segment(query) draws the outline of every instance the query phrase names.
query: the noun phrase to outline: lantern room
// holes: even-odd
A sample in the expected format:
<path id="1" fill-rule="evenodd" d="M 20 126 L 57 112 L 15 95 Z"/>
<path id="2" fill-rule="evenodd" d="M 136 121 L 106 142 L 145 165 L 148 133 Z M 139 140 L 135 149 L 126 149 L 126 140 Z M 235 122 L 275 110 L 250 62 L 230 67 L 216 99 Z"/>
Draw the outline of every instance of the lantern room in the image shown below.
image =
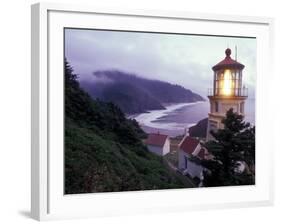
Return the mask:
<path id="1" fill-rule="evenodd" d="M 227 48 L 225 51 L 225 55 L 226 55 L 225 59 L 220 62 L 214 66 L 213 67 L 214 75 L 213 88 L 209 90 L 209 95 L 218 96 L 232 97 L 235 96 L 247 96 L 247 90 L 246 88 L 242 86 L 242 70 L 244 69 L 244 65 L 231 58 L 231 49 Z"/>

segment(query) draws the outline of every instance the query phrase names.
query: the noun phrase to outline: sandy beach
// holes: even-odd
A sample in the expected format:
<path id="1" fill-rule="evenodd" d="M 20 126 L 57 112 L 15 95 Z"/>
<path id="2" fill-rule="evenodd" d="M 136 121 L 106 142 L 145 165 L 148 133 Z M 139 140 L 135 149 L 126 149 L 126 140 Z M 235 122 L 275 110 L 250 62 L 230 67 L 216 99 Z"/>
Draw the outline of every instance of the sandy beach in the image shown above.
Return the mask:
<path id="1" fill-rule="evenodd" d="M 195 102 L 193 103 L 183 103 L 167 105 L 165 110 L 155 110 L 149 111 L 146 113 L 142 113 L 137 115 L 133 115 L 128 118 L 133 118 L 137 120 L 144 131 L 148 133 L 153 132 L 159 132 L 164 134 L 168 134 L 170 136 L 175 136 L 184 134 L 187 129 L 192 126 L 196 124 L 196 122 L 189 123 L 183 122 L 175 122 L 162 119 L 172 114 L 176 114 L 180 109 L 184 108 L 204 103 L 205 102 Z"/>

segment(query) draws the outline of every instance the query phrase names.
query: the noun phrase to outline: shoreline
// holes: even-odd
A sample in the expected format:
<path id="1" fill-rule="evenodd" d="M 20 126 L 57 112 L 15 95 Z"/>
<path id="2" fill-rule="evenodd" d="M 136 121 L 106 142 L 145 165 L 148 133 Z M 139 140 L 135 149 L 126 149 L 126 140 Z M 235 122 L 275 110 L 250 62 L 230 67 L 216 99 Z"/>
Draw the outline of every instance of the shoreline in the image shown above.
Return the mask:
<path id="1" fill-rule="evenodd" d="M 172 109 L 172 107 L 177 106 L 179 106 L 179 108 L 175 108 L 175 110 L 185 106 L 193 105 L 206 102 L 207 101 L 195 101 L 197 102 L 181 103 L 167 103 L 162 105 L 166 108 L 165 109 L 153 110 L 148 110 L 144 112 L 140 113 L 130 114 L 126 114 L 126 118 L 130 119 L 134 119 L 140 115 L 145 114 L 149 114 L 154 112 L 158 112 L 159 110 L 159 112 L 164 111 L 162 112 Z M 183 106 L 180 106 L 181 105 Z"/>
<path id="2" fill-rule="evenodd" d="M 134 119 L 138 122 L 140 126 L 146 133 L 155 132 L 160 132 L 172 136 L 181 135 L 187 131 L 188 131 L 189 127 L 196 125 L 198 122 L 208 116 L 209 106 L 208 102 L 204 101 L 196 101 L 198 102 L 172 104 L 168 105 L 165 110 L 152 110 L 145 113 L 141 113 L 127 116 L 127 118 Z M 255 104 L 255 100 L 248 101 L 250 102 L 246 105 L 245 112 L 245 121 L 255 125 L 255 112 L 253 109 Z"/>
<path id="3" fill-rule="evenodd" d="M 142 113 L 128 116 L 128 118 L 136 120 L 144 131 L 147 132 L 152 132 L 150 131 L 156 132 L 160 131 L 163 133 L 169 134 L 170 136 L 181 135 L 191 126 L 195 125 L 197 123 L 190 123 L 186 124 L 173 122 L 162 122 L 164 123 L 154 122 L 158 119 L 164 116 L 166 116 L 172 112 L 187 106 L 190 106 L 206 102 L 204 101 L 196 101 L 198 102 L 184 103 L 172 104 L 168 106 L 167 105 L 165 110 L 152 110 L 145 113 Z"/>

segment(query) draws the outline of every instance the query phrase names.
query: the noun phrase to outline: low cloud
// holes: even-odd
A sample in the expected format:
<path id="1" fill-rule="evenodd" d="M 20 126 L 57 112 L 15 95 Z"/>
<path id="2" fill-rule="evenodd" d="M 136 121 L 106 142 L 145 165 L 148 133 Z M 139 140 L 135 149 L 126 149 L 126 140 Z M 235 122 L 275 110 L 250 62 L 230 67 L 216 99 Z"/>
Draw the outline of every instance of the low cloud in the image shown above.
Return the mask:
<path id="1" fill-rule="evenodd" d="M 96 30 L 65 29 L 65 54 L 70 63 L 81 80 L 85 81 L 106 82 L 110 82 L 110 80 L 97 79 L 92 73 L 99 70 L 119 70 L 136 74 L 141 77 L 160 80 L 181 85 L 204 96 L 206 95 L 207 89 L 212 87 L 213 72 L 211 67 L 225 58 L 224 52 L 227 46 L 233 49 L 238 46 L 238 60 L 245 65 L 243 81 L 246 86 L 249 86 L 251 94 L 254 90 L 256 75 L 256 40 L 247 38 L 220 37 L 206 36 L 177 35 L 173 34 L 159 34 L 128 32 L 100 31 Z"/>

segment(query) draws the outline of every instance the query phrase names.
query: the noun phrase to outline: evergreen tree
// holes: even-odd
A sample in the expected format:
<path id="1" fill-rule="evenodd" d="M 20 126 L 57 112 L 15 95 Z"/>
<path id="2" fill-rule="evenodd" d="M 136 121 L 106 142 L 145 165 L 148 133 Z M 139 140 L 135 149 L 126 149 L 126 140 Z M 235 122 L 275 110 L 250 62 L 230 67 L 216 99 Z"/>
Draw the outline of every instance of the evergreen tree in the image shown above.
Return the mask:
<path id="1" fill-rule="evenodd" d="M 208 169 L 204 173 L 204 186 L 222 186 L 245 185 L 255 184 L 255 176 L 254 172 L 255 162 L 255 127 L 244 121 L 243 116 L 233 112 L 233 108 L 226 112 L 226 117 L 221 121 L 224 125 L 224 129 L 220 129 L 215 132 L 211 131 L 214 140 L 209 141 L 204 145 L 214 157 L 212 160 L 203 160 L 202 165 Z M 239 170 L 242 166 L 246 167 L 243 171 Z"/>

